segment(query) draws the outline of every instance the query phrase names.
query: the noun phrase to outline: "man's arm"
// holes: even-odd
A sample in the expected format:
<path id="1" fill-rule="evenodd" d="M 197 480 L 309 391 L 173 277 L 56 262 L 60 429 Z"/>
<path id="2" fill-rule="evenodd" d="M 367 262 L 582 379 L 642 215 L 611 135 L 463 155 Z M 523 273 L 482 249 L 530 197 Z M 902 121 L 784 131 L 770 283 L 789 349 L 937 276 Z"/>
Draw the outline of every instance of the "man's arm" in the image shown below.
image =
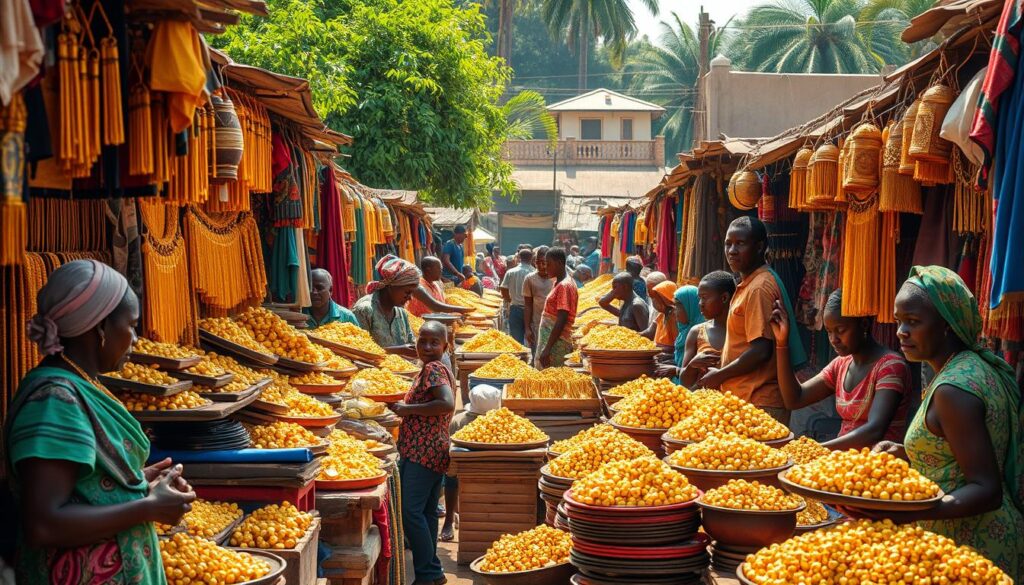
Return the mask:
<path id="1" fill-rule="evenodd" d="M 621 310 L 613 305 L 611 303 L 614 298 L 613 296 L 614 292 L 610 291 L 598 300 L 599 306 L 613 315 L 617 317 L 621 315 Z M 626 307 L 624 303 L 622 307 Z"/>

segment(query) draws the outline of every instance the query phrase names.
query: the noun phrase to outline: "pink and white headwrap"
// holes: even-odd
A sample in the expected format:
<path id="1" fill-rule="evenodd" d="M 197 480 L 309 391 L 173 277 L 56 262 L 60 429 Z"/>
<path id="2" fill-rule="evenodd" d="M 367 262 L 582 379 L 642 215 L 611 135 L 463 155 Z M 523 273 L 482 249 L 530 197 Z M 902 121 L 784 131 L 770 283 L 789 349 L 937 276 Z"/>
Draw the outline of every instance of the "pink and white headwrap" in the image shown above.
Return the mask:
<path id="1" fill-rule="evenodd" d="M 89 259 L 72 261 L 60 267 L 52 273 L 37 295 L 37 312 L 27 324 L 27 337 L 37 344 L 43 355 L 52 355 L 64 351 L 59 339 L 75 337 L 89 331 L 116 309 L 128 289 L 128 282 L 125 277 L 111 267 L 98 261 Z"/>
<path id="2" fill-rule="evenodd" d="M 421 277 L 421 272 L 415 265 L 394 255 L 389 254 L 382 258 L 376 265 L 375 270 L 380 276 L 380 280 L 371 281 L 367 286 L 367 292 L 371 293 L 387 286 L 404 286 L 418 284 Z"/>

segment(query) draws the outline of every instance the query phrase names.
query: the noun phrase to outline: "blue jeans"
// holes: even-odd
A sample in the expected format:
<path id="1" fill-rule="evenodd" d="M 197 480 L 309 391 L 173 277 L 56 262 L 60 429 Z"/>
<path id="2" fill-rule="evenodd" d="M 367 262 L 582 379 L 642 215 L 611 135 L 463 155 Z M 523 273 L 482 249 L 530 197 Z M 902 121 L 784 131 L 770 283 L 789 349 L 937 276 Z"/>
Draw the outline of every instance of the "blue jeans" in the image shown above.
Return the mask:
<path id="1" fill-rule="evenodd" d="M 417 463 L 406 460 L 400 460 L 399 467 L 402 495 L 402 519 L 405 533 L 413 555 L 413 562 L 416 581 L 436 581 L 444 576 L 442 564 L 437 555 L 437 546 L 439 526 L 438 504 L 443 486 L 444 474 L 437 473 Z"/>
<path id="2" fill-rule="evenodd" d="M 523 306 L 510 305 L 508 315 L 508 321 L 509 333 L 515 340 L 521 344 L 525 344 L 525 319 Z"/>

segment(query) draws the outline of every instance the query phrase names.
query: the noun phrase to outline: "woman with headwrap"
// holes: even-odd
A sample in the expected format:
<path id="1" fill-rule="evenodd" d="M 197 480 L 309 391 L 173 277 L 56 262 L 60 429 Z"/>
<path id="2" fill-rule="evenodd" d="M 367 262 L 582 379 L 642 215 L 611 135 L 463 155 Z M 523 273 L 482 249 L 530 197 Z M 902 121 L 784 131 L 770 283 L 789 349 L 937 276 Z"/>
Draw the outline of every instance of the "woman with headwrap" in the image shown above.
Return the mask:
<path id="1" fill-rule="evenodd" d="M 677 285 L 668 279 L 650 288 L 650 302 L 655 316 L 653 322 L 643 334 L 652 340 L 667 353 L 671 354 L 678 334 L 676 317 L 674 315 L 674 295 L 677 289 Z"/>
<path id="2" fill-rule="evenodd" d="M 1005 571 L 1017 583 L 1024 577 L 1024 459 L 1024 423 L 1020 394 L 1011 366 L 977 341 L 983 327 L 975 298 L 956 273 L 939 266 L 915 267 L 895 299 L 895 312 L 901 349 L 908 360 L 928 363 L 937 373 L 924 390 L 921 406 L 909 424 L 903 446 L 886 440 L 874 448 L 907 459 L 913 468 L 939 485 L 945 493 L 939 505 L 926 510 L 911 512 L 874 512 L 850 510 L 857 515 L 892 519 L 897 522 L 917 522 L 926 529 L 947 536 L 960 545 L 970 545 Z"/>
<path id="3" fill-rule="evenodd" d="M 500 253 L 500 247 L 495 243 L 489 243 L 485 245 L 487 251 L 487 255 L 484 259 L 482 265 L 482 270 L 485 276 L 484 283 L 487 288 L 497 289 L 497 284 L 493 286 L 487 286 L 488 283 L 500 283 L 502 280 L 507 269 L 507 265 L 505 259 Z"/>
<path id="4" fill-rule="evenodd" d="M 715 271 L 704 276 L 697 287 L 689 286 L 678 287 L 674 295 L 675 317 L 679 331 L 674 344 L 673 363 L 659 366 L 658 375 L 675 377 L 683 386 L 692 386 L 700 376 L 710 368 L 719 366 L 724 343 L 729 304 L 736 287 L 732 274 L 724 271 Z"/>
<path id="5" fill-rule="evenodd" d="M 413 264 L 393 255 L 387 255 L 377 262 L 375 271 L 379 276 L 379 280 L 371 281 L 367 287 L 367 294 L 358 300 L 353 308 L 353 312 L 361 325 L 379 345 L 395 353 L 415 357 L 415 337 L 409 322 L 408 315 L 404 307 L 418 287 L 421 276 L 420 270 Z"/>
<path id="6" fill-rule="evenodd" d="M 97 374 L 121 368 L 135 339 L 134 327 L 139 317 L 139 303 L 124 277 L 105 264 L 92 260 L 75 260 L 54 271 L 37 295 L 38 312 L 28 324 L 28 337 L 37 344 L 45 359 L 23 379 L 11 404 L 5 433 L 12 483 L 22 517 L 19 534 L 18 583 L 122 583 L 166 584 L 153 522 L 177 524 L 196 496 L 181 476 L 181 465 L 172 467 L 170 459 L 145 468 L 151 445 L 144 431 L 116 397 L 95 379 Z"/>

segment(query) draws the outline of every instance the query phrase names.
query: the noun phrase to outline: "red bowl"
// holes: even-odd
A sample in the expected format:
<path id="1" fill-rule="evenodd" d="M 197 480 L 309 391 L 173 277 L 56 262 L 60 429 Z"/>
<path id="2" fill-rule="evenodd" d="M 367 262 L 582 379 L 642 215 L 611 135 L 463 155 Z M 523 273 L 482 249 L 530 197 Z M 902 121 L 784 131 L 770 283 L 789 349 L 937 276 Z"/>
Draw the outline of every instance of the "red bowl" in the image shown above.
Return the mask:
<path id="1" fill-rule="evenodd" d="M 674 559 L 695 556 L 704 552 L 711 541 L 710 537 L 703 533 L 697 533 L 692 540 L 684 544 L 671 546 L 659 546 L 629 547 L 598 544 L 573 538 L 573 548 L 585 554 L 613 558 L 650 559 Z"/>
<path id="2" fill-rule="evenodd" d="M 704 493 L 699 491 L 697 497 L 690 501 L 660 506 L 594 506 L 575 501 L 571 489 L 562 496 L 568 510 L 574 508 L 604 515 L 628 515 L 635 516 L 639 514 L 648 517 L 652 515 L 659 515 L 669 511 L 682 510 L 694 507 L 697 501 Z"/>

